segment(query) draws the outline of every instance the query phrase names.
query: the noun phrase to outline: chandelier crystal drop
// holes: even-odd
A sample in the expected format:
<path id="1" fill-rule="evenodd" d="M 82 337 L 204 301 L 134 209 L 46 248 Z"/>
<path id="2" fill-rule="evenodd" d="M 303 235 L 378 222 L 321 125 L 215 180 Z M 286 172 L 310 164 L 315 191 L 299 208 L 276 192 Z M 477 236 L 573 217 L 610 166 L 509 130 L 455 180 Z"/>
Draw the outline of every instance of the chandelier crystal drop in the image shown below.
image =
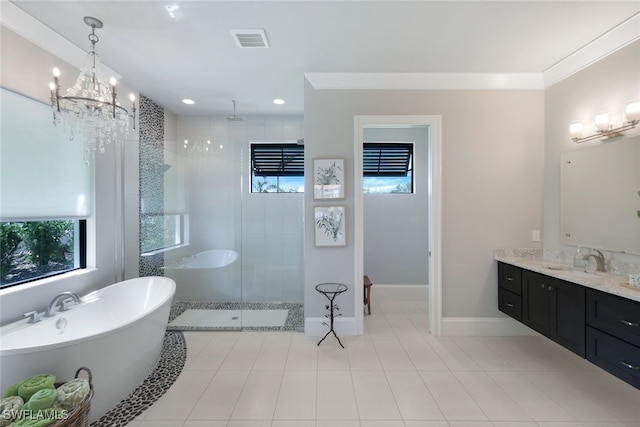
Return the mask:
<path id="1" fill-rule="evenodd" d="M 129 98 L 131 102 L 132 116 L 117 100 L 116 88 L 117 82 L 112 76 L 108 82 L 103 75 L 101 61 L 94 48 L 99 39 L 95 32 L 95 28 L 102 28 L 103 24 L 99 19 L 91 17 L 85 17 L 84 22 L 91 27 L 91 33 L 88 37 L 91 43 L 91 49 L 74 85 L 67 89 L 64 97 L 60 93 L 60 86 L 59 82 L 60 72 L 58 68 L 53 69 L 54 82 L 50 83 L 51 99 L 54 125 L 63 127 L 64 131 L 69 133 L 69 137 L 73 140 L 76 135 L 82 135 L 85 139 L 87 152 L 96 150 L 103 154 L 106 145 L 120 138 L 124 139 L 129 131 L 129 118 L 133 118 L 133 126 L 135 130 L 135 97 L 132 93 Z"/>

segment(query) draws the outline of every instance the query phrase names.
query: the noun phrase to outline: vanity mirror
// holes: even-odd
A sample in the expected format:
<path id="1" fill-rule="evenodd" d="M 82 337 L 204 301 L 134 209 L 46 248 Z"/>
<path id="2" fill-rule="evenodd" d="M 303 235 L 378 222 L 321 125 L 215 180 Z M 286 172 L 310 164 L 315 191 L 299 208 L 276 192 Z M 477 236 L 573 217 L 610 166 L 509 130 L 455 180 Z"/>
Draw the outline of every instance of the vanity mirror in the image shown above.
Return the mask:
<path id="1" fill-rule="evenodd" d="M 564 244 L 640 255 L 640 219 L 638 215 L 640 208 L 640 135 L 629 138 L 615 139 L 596 146 L 574 150 L 561 155 L 561 242 Z"/>

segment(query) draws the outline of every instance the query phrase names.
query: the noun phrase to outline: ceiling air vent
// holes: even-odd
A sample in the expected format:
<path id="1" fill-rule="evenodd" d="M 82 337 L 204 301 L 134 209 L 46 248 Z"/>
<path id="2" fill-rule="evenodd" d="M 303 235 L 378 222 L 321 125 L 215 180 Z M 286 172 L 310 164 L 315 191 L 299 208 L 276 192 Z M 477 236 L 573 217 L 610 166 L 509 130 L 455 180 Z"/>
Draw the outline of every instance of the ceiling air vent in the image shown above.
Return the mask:
<path id="1" fill-rule="evenodd" d="M 269 44 L 267 39 L 265 29 L 242 29 L 240 30 L 230 30 L 231 33 L 235 41 L 239 48 L 269 48 Z"/>

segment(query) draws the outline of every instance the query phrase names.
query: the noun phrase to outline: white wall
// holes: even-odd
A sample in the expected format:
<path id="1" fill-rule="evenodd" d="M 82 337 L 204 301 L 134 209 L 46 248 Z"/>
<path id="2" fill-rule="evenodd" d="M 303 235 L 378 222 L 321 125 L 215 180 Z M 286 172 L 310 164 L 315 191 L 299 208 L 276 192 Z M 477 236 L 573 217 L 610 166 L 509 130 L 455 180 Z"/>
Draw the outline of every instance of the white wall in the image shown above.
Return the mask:
<path id="1" fill-rule="evenodd" d="M 305 226 L 305 317 L 320 317 L 324 315 L 324 297 L 313 290 L 316 283 L 334 281 L 353 285 L 354 263 L 353 214 L 353 144 L 355 115 L 441 115 L 443 124 L 442 139 L 442 166 L 443 204 L 442 209 L 443 317 L 497 317 L 497 268 L 492 254 L 495 247 L 540 247 L 540 243 L 531 242 L 531 231 L 542 227 L 542 207 L 544 107 L 543 91 L 527 90 L 419 90 L 413 91 L 391 90 L 315 90 L 306 82 L 305 93 L 305 142 L 307 159 L 318 157 L 345 157 L 346 198 L 341 204 L 347 207 L 347 245 L 343 248 L 315 248 L 313 244 L 313 223 L 308 220 Z M 344 316 L 354 316 L 354 296 L 351 290 L 341 296 Z M 307 219 L 315 203 L 308 191 L 304 196 Z"/>
<path id="2" fill-rule="evenodd" d="M 51 298 L 63 291 L 73 291 L 81 295 L 116 282 L 120 268 L 116 263 L 117 234 L 116 229 L 119 212 L 119 197 L 116 193 L 120 188 L 119 175 L 115 174 L 117 150 L 115 144 L 109 144 L 104 154 L 95 154 L 95 172 L 94 215 L 88 222 L 88 269 L 80 273 L 72 273 L 18 287 L 13 287 L 0 291 L 0 323 L 21 319 L 23 313 L 37 309 L 43 311 Z M 0 84 L 15 91 L 49 103 L 48 83 L 52 80 L 51 70 L 56 66 L 61 69 L 61 85 L 64 90 L 73 84 L 78 74 L 78 70 L 8 29 L 0 25 L 1 58 L 0 63 Z M 131 129 L 125 145 L 125 184 L 126 230 L 125 251 L 128 271 L 137 276 L 138 232 L 137 210 L 138 178 L 137 145 L 137 132 Z M 123 95 L 133 90 L 124 82 L 119 82 L 119 89 Z"/>
<path id="3" fill-rule="evenodd" d="M 376 285 L 426 285 L 428 281 L 428 251 L 429 247 L 428 224 L 428 128 L 364 128 L 364 138 L 365 142 L 389 141 L 414 143 L 413 164 L 414 194 L 383 194 L 367 193 L 363 194 L 364 212 L 364 271 Z"/>
<path id="4" fill-rule="evenodd" d="M 575 247 L 564 246 L 560 242 L 560 157 L 562 153 L 602 144 L 599 140 L 576 144 L 571 141 L 569 134 L 569 123 L 576 120 L 582 121 L 585 127 L 584 136 L 592 134 L 589 128 L 596 113 L 607 110 L 614 125 L 619 126 L 624 106 L 629 100 L 640 99 L 640 41 L 636 41 L 566 79 L 548 88 L 545 93 L 545 162 L 544 185 L 544 228 L 543 239 L 545 251 L 568 251 L 575 252 Z M 606 259 L 629 263 L 640 264 L 640 256 L 628 255 L 604 251 Z M 626 136 L 640 135 L 640 128 L 628 132 Z M 589 191 L 589 183 L 587 179 L 584 183 L 584 191 Z"/>
<path id="5" fill-rule="evenodd" d="M 222 117 L 180 116 L 177 121 L 177 150 L 185 155 L 187 168 L 186 187 L 190 228 L 190 246 L 170 256 L 175 259 L 187 252 L 195 253 L 209 249 L 234 249 L 240 253 L 240 261 L 221 271 L 215 272 L 215 287 L 223 290 L 222 294 L 210 295 L 213 300 L 240 300 L 253 302 L 262 301 L 303 301 L 303 261 L 302 257 L 303 227 L 303 195 L 299 193 L 262 194 L 250 192 L 250 141 L 295 141 L 303 137 L 303 117 L 296 116 L 245 117 L 243 121 L 229 121 Z M 193 145 L 197 141 L 211 140 L 210 152 L 185 152 L 183 145 L 185 138 Z"/>

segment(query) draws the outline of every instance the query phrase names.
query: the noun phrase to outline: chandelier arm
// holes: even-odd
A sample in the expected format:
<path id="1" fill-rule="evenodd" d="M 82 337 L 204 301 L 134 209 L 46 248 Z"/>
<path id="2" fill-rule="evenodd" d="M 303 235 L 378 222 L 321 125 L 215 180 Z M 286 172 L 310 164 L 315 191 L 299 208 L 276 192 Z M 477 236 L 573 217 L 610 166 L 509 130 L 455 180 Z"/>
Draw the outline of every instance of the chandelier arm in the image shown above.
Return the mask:
<path id="1" fill-rule="evenodd" d="M 115 108 L 127 114 L 128 114 L 127 109 L 118 104 L 114 104 L 111 102 L 104 101 L 91 98 L 84 97 L 66 96 L 58 96 L 58 106 L 60 99 L 64 100 L 75 101 L 86 101 L 107 106 L 113 106 L 115 112 Z"/>

